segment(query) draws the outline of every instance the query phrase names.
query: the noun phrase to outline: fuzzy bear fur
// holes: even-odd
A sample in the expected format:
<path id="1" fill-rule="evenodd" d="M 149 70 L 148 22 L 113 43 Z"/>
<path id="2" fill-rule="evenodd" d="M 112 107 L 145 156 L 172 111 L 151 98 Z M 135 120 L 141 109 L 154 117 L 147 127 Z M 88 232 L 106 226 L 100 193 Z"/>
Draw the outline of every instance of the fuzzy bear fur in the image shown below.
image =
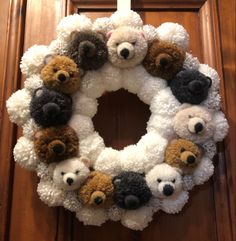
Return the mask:
<path id="1" fill-rule="evenodd" d="M 80 79 L 81 71 L 79 71 L 75 62 L 69 58 L 65 56 L 47 56 L 45 59 L 45 64 L 46 64 L 43 68 L 41 72 L 41 77 L 43 80 L 44 86 L 45 86 L 50 89 L 51 89 L 67 94 L 72 94 L 76 92 L 79 88 L 80 86 Z"/>
<path id="2" fill-rule="evenodd" d="M 218 112 L 214 112 L 202 106 L 190 106 L 186 105 L 186 108 L 182 107 L 182 108 L 176 115 L 173 120 L 173 127 L 177 135 L 182 138 L 192 141 L 195 143 L 203 143 L 210 139 L 212 139 L 217 142 L 218 141 L 222 141 L 226 135 L 228 131 L 228 124 L 226 119 L 223 113 L 219 111 Z"/>
<path id="3" fill-rule="evenodd" d="M 75 157 L 75 158 L 68 159 L 64 161 L 57 163 L 53 171 L 53 181 L 56 186 L 64 190 L 74 190 L 78 189 L 87 178 L 89 175 L 90 171 L 88 167 L 89 167 L 89 161 L 88 159 L 84 157 L 80 157 L 80 158 Z M 54 165 L 54 162 L 53 164 L 50 165 Z"/>
<path id="4" fill-rule="evenodd" d="M 75 132 L 71 127 L 67 126 L 62 126 L 58 127 L 53 127 L 42 129 L 35 133 L 34 144 L 34 148 L 37 155 L 40 160 L 44 162 L 49 163 L 56 161 L 57 162 L 77 155 L 78 151 L 78 147 L 79 143 L 78 138 Z"/>
<path id="5" fill-rule="evenodd" d="M 86 205 L 91 205 L 94 207 L 100 207 L 102 206 L 111 204 L 111 200 L 113 193 L 113 185 L 111 176 L 108 175 L 104 173 L 98 171 L 95 171 L 91 172 L 88 178 L 85 183 L 84 183 L 80 189 L 79 193 L 79 197 L 82 203 Z"/>
<path id="6" fill-rule="evenodd" d="M 104 37 L 102 34 L 94 32 L 95 31 L 76 31 L 72 32 L 70 37 L 70 41 L 68 45 L 68 50 L 67 54 L 70 58 L 74 60 L 77 65 L 84 70 L 95 70 L 100 68 L 106 63 L 108 58 L 108 54 L 107 47 L 105 42 Z"/>
<path id="7" fill-rule="evenodd" d="M 49 90 L 45 88 L 40 88 L 35 91 L 30 104 L 30 114 L 31 116 L 37 124 L 43 127 L 55 126 L 60 125 L 66 125 L 69 120 L 72 114 L 72 99 L 68 96 L 64 94 L 57 92 L 53 90 Z"/>
<path id="8" fill-rule="evenodd" d="M 123 172 L 113 178 L 114 190 L 114 195 L 113 199 L 116 205 L 124 209 L 133 210 L 134 210 L 144 205 L 150 200 L 151 196 L 151 192 L 149 188 L 146 183 L 145 179 L 141 174 L 133 172 Z"/>
<path id="9" fill-rule="evenodd" d="M 147 40 L 146 40 L 143 32 L 134 28 L 126 26 L 124 26 L 111 31 L 107 34 L 108 39 L 107 44 L 109 55 L 109 59 L 112 64 L 120 68 L 130 68 L 135 66 L 141 63 L 145 56 L 147 52 Z"/>
<path id="10" fill-rule="evenodd" d="M 178 139 L 171 141 L 171 142 L 166 149 L 165 156 L 165 162 L 170 165 L 179 169 L 185 173 L 190 173 L 194 171 L 200 160 L 201 155 L 201 151 L 199 147 L 192 142 L 184 139 Z"/>
<path id="11" fill-rule="evenodd" d="M 173 94 L 178 100 L 181 103 L 199 104 L 204 101 L 207 97 L 208 96 L 208 92 L 212 82 L 210 78 L 204 75 L 198 71 L 196 70 L 184 70 L 182 71 L 181 71 L 171 80 L 169 84 Z"/>
<path id="12" fill-rule="evenodd" d="M 148 73 L 154 76 L 162 78 L 168 80 L 172 79 L 181 69 L 183 65 L 185 58 L 185 52 L 181 49 L 176 46 L 176 45 L 156 39 L 152 42 L 149 45 L 147 54 L 143 62 L 143 64 Z"/>

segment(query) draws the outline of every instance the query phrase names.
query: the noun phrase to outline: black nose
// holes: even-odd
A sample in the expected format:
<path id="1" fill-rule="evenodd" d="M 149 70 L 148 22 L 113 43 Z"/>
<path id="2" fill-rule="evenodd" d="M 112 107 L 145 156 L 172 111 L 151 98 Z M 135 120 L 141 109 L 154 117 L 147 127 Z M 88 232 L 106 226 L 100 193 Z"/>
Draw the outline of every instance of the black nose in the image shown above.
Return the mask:
<path id="1" fill-rule="evenodd" d="M 70 185 L 71 186 L 74 181 L 72 178 L 67 178 L 66 183 L 67 181 L 68 185 Z"/>
<path id="2" fill-rule="evenodd" d="M 174 190 L 174 188 L 170 185 L 168 184 L 164 186 L 163 190 L 163 194 L 166 196 L 171 196 L 173 194 Z"/>
<path id="3" fill-rule="evenodd" d="M 198 133 L 202 131 L 203 130 L 203 126 L 202 123 L 198 122 L 200 123 L 195 124 L 194 128 L 196 133 Z"/>
<path id="4" fill-rule="evenodd" d="M 104 200 L 100 197 L 96 197 L 94 200 L 95 204 L 100 205 L 103 201 Z"/>
<path id="5" fill-rule="evenodd" d="M 194 156 L 190 155 L 189 157 L 188 155 L 187 162 L 189 164 L 193 164 L 196 160 L 196 158 Z"/>
<path id="6" fill-rule="evenodd" d="M 58 75 L 58 77 L 59 81 L 63 82 L 66 81 L 66 76 L 65 75 L 61 73 L 61 74 Z"/>
<path id="7" fill-rule="evenodd" d="M 45 114 L 49 116 L 57 116 L 55 115 L 59 114 L 60 110 L 60 108 L 57 104 L 53 103 L 48 103 L 43 106 L 43 110 L 44 114 Z"/>
<path id="8" fill-rule="evenodd" d="M 57 144 L 53 146 L 52 149 L 55 154 L 60 154 L 64 152 L 64 146 L 61 144 Z"/>
<path id="9" fill-rule="evenodd" d="M 132 195 L 127 195 L 129 196 L 126 196 L 124 201 L 125 203 L 125 207 L 126 205 L 127 209 L 137 209 L 139 206 L 140 202 L 138 198 L 136 196 Z"/>
<path id="10" fill-rule="evenodd" d="M 161 58 L 160 61 L 160 65 L 163 67 L 168 67 L 170 64 L 169 60 L 166 58 Z"/>
<path id="11" fill-rule="evenodd" d="M 193 93 L 201 93 L 203 89 L 203 87 L 204 87 L 202 82 L 198 80 L 194 80 L 192 81 L 188 84 L 188 86 L 189 90 Z"/>
<path id="12" fill-rule="evenodd" d="M 127 58 L 129 55 L 129 50 L 125 48 L 120 51 L 120 55 L 125 59 L 127 59 Z"/>

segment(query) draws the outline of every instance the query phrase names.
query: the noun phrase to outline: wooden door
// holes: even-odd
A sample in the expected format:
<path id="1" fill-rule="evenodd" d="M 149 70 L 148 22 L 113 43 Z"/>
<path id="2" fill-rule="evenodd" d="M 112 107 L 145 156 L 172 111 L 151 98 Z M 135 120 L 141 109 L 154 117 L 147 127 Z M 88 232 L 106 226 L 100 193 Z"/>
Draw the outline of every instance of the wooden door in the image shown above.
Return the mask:
<path id="1" fill-rule="evenodd" d="M 95 241 L 99 240 L 106 241 L 128 240 L 149 241 L 153 240 L 168 241 L 172 240 L 189 241 L 231 241 L 236 240 L 236 177 L 234 173 L 236 169 L 236 104 L 235 57 L 235 0 L 171 0 L 136 0 L 132 2 L 132 8 L 140 13 L 144 22 L 157 26 L 166 21 L 178 22 L 186 28 L 190 35 L 190 48 L 193 54 L 201 61 L 217 69 L 222 79 L 221 86 L 223 101 L 223 107 L 229 119 L 230 125 L 230 132 L 225 142 L 220 144 L 218 154 L 214 161 L 216 167 L 214 177 L 207 183 L 194 189 L 191 193 L 189 202 L 184 208 L 182 212 L 176 215 L 168 215 L 161 212 L 156 215 L 153 222 L 142 232 L 137 232 L 126 229 L 118 223 L 109 222 L 101 227 L 85 227 L 70 213 L 61 208 L 49 208 L 40 201 L 37 195 L 36 190 L 38 180 L 35 174 L 26 171 L 13 163 L 12 156 L 12 149 L 21 131 L 9 122 L 5 107 L 5 101 L 16 89 L 20 88 L 24 80 L 19 71 L 19 61 L 23 52 L 33 44 L 48 44 L 55 36 L 55 28 L 61 18 L 66 15 L 74 13 L 85 14 L 93 18 L 108 16 L 116 10 L 116 2 L 111 0 L 5 0 L 0 2 L 1 13 L 0 18 L 1 40 L 0 63 L 1 124 L 0 179 L 0 241 L 23 241 L 76 241 Z M 150 114 L 147 106 L 142 103 L 134 96 L 123 91 L 101 97 L 98 114 L 94 118 L 95 126 L 104 138 L 107 144 L 119 149 L 129 144 L 136 142 L 145 131 L 145 123 Z M 126 123 L 137 119 L 136 124 L 131 126 Z M 124 109 L 121 103 L 129 103 Z M 120 125 L 116 125 L 118 117 Z"/>

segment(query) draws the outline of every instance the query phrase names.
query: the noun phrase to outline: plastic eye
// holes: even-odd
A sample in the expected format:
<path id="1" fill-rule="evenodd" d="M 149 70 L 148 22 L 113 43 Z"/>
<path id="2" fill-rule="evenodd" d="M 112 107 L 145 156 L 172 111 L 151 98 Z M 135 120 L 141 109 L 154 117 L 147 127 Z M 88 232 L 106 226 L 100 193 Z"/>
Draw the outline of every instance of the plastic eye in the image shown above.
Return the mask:
<path id="1" fill-rule="evenodd" d="M 53 68 L 53 72 L 55 73 L 59 70 L 57 68 Z"/>
<path id="2" fill-rule="evenodd" d="M 116 46 L 119 46 L 119 43 L 116 43 Z"/>
<path id="3" fill-rule="evenodd" d="M 192 116 L 190 115 L 188 115 L 188 118 L 192 118 Z"/>
<path id="4" fill-rule="evenodd" d="M 75 75 L 72 73 L 69 74 L 71 78 L 72 77 Z"/>
<path id="5" fill-rule="evenodd" d="M 63 172 L 61 172 L 62 177 L 65 173 Z"/>
<path id="6" fill-rule="evenodd" d="M 180 152 L 184 152 L 185 150 L 186 149 L 182 147 L 180 150 Z"/>
<path id="7" fill-rule="evenodd" d="M 162 180 L 161 179 L 157 179 L 158 183 L 162 182 Z"/>
<path id="8" fill-rule="evenodd" d="M 135 45 L 136 43 L 137 42 L 132 42 L 132 45 Z"/>
<path id="9" fill-rule="evenodd" d="M 76 170 L 75 174 L 77 175 L 79 172 L 79 170 Z"/>
<path id="10" fill-rule="evenodd" d="M 174 179 L 173 178 L 172 183 L 175 183 L 176 180 Z"/>

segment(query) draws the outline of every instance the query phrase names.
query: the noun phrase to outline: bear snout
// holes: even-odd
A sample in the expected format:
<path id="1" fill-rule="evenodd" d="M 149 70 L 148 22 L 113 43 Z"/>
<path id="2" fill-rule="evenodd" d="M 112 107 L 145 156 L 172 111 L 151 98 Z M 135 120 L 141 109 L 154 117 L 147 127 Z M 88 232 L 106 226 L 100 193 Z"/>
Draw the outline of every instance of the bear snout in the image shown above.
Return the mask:
<path id="1" fill-rule="evenodd" d="M 94 191 L 91 196 L 90 200 L 90 204 L 96 204 L 94 205 L 98 206 L 102 204 L 106 201 L 106 196 L 104 192 L 100 191 Z"/>
<path id="2" fill-rule="evenodd" d="M 44 105 L 42 109 L 43 109 L 43 113 L 48 116 L 50 117 L 58 115 L 60 111 L 60 108 L 57 104 L 53 103 L 48 103 Z"/>
<path id="3" fill-rule="evenodd" d="M 66 149 L 66 147 L 64 143 L 58 140 L 53 140 L 55 141 L 50 142 L 48 146 L 48 149 L 52 152 L 54 153 L 52 154 L 60 155 L 64 154 Z"/>
<path id="4" fill-rule="evenodd" d="M 80 56 L 84 56 L 88 58 L 91 58 L 95 56 L 97 51 L 95 44 L 89 41 L 82 41 L 79 45 L 79 54 Z"/>
<path id="5" fill-rule="evenodd" d="M 126 196 L 124 201 L 125 205 L 128 209 L 137 209 L 139 206 L 140 202 L 138 198 L 139 197 L 137 197 L 134 195 L 130 195 Z"/>
<path id="6" fill-rule="evenodd" d="M 118 46 L 117 51 L 118 56 L 121 58 L 126 60 L 129 59 L 133 58 L 134 54 L 134 46 L 131 44 L 127 42 L 123 42 L 125 43 L 122 43 Z"/>
<path id="7" fill-rule="evenodd" d="M 61 82 L 64 82 L 68 80 L 69 79 L 69 75 L 68 72 L 64 71 L 58 71 L 57 75 L 57 79 Z"/>
<path id="8" fill-rule="evenodd" d="M 161 53 L 163 54 L 159 54 L 156 59 L 155 63 L 157 67 L 160 67 L 166 69 L 170 67 L 171 66 L 173 61 L 172 57 L 169 54 L 165 54 Z"/>
<path id="9" fill-rule="evenodd" d="M 194 117 L 190 119 L 188 123 L 188 129 L 191 133 L 196 134 L 198 134 L 202 132 L 203 130 L 204 132 L 205 125 L 205 121 L 202 119 L 198 117 Z"/>
<path id="10" fill-rule="evenodd" d="M 163 190 L 163 194 L 166 196 L 170 196 L 174 193 L 174 189 L 173 186 L 172 186 L 168 184 L 166 184 L 165 186 L 164 184 Z"/>

